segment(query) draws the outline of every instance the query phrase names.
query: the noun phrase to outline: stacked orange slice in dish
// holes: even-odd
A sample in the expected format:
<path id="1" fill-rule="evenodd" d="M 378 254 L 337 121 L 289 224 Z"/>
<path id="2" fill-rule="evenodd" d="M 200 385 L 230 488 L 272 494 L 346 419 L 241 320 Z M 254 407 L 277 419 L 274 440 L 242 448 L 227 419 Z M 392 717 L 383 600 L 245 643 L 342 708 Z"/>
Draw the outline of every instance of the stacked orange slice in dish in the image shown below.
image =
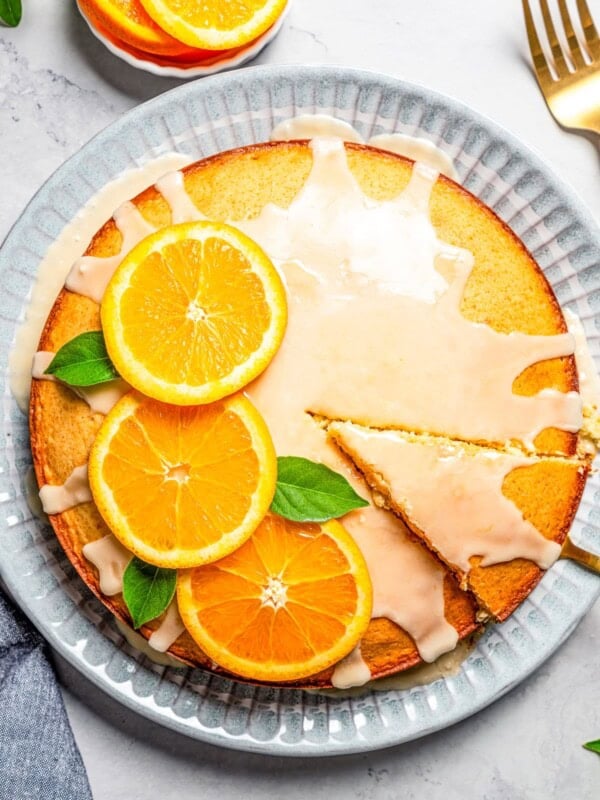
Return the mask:
<path id="1" fill-rule="evenodd" d="M 163 66 L 202 66 L 235 56 L 261 38 L 276 22 L 284 10 L 287 0 L 246 0 L 242 3 L 233 4 L 210 0 L 200 3 L 190 0 L 186 2 L 171 0 L 78 0 L 79 8 L 93 29 L 119 49 L 138 59 L 152 61 Z"/>

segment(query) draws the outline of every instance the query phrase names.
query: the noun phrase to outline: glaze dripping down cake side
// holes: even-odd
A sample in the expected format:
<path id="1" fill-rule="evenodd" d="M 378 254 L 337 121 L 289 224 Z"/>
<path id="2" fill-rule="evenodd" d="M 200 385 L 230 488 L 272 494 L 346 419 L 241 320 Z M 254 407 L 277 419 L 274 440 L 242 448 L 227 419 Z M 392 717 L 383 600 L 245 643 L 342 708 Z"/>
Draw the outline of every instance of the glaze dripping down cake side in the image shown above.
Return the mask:
<path id="1" fill-rule="evenodd" d="M 324 463 L 343 475 L 371 505 L 341 519 L 365 556 L 373 584 L 373 618 L 357 654 L 365 675 L 377 678 L 433 660 L 479 629 L 478 610 L 503 620 L 528 593 L 558 553 L 582 493 L 588 466 L 577 456 L 581 406 L 572 341 L 556 299 L 538 266 L 509 229 L 488 209 L 458 185 L 423 166 L 374 148 L 326 138 L 307 142 L 268 143 L 220 154 L 167 176 L 124 206 L 97 233 L 83 258 L 74 267 L 53 308 L 38 349 L 51 354 L 80 332 L 100 329 L 99 302 L 113 270 L 131 246 L 152 231 L 196 218 L 230 222 L 256 241 L 277 265 L 287 287 L 289 322 L 282 346 L 266 371 L 245 389 L 268 425 L 278 455 L 294 455 Z M 484 566 L 479 552 L 459 558 L 428 536 L 429 517 L 410 515 L 416 500 L 404 491 L 413 467 L 426 478 L 425 459 L 414 456 L 424 440 L 446 444 L 435 456 L 449 467 L 467 462 L 496 463 L 495 481 L 488 482 L 490 502 L 517 508 L 510 518 L 536 542 L 536 530 L 548 546 L 505 548 L 499 564 Z M 30 411 L 32 447 L 39 485 L 61 486 L 86 459 L 104 416 L 58 381 L 33 380 Z M 130 621 L 114 574 L 109 595 L 101 586 L 99 568 L 88 558 L 90 545 L 111 535 L 92 502 L 83 502 L 50 517 L 61 543 L 85 582 L 122 621 Z M 184 630 L 167 650 L 188 663 L 217 670 Z M 387 428 L 396 430 L 389 462 L 364 444 L 377 443 Z M 300 682 L 315 687 L 336 684 L 334 669 Z M 425 506 L 435 503 L 441 486 L 431 481 Z M 140 629 L 147 638 L 162 624 L 159 619 Z M 405 476 L 392 471 L 398 459 L 408 467 Z M 110 542 L 106 540 L 114 564 L 122 563 Z M 463 470 L 468 482 L 479 479 Z"/>

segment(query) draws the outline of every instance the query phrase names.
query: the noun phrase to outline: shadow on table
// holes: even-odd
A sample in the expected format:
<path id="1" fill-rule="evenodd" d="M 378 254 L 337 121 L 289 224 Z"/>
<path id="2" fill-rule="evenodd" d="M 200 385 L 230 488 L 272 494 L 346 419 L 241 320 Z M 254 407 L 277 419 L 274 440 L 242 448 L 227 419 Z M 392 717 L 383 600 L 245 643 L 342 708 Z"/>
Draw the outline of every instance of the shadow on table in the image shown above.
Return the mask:
<path id="1" fill-rule="evenodd" d="M 97 73 L 118 90 L 135 100 L 140 101 L 147 100 L 168 90 L 184 82 L 180 79 L 157 76 L 135 68 L 113 55 L 100 41 L 96 39 L 79 13 L 72 13 L 65 18 L 68 26 L 67 37 L 84 61 Z"/>
<path id="2" fill-rule="evenodd" d="M 148 100 L 170 89 L 195 79 L 169 78 L 155 75 L 133 67 L 115 56 L 92 34 L 80 13 L 74 13 L 66 16 L 67 36 L 83 61 L 87 63 L 92 70 L 118 90 L 135 101 L 143 101 Z M 274 41 L 269 43 L 255 58 L 244 64 L 241 68 L 271 63 L 286 63 L 289 55 L 289 43 L 279 34 Z M 310 36 L 309 32 L 289 26 L 290 31 Z M 315 40 L 318 46 L 327 49 L 319 40 Z"/>

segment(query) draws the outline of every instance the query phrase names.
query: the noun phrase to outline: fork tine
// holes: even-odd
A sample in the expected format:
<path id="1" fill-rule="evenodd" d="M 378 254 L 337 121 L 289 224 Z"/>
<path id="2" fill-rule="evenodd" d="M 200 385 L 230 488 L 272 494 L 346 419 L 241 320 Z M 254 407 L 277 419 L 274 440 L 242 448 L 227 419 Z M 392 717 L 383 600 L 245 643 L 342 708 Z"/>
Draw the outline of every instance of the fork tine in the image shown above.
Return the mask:
<path id="1" fill-rule="evenodd" d="M 584 35 L 588 50 L 593 60 L 600 59 L 600 39 L 588 6 L 586 0 L 577 0 L 577 7 L 579 14 Z"/>
<path id="2" fill-rule="evenodd" d="M 541 46 L 529 4 L 529 0 L 522 0 L 523 9 L 525 20 L 527 36 L 535 70 L 540 85 L 553 80 L 547 61 Z"/>
<path id="3" fill-rule="evenodd" d="M 585 62 L 570 16 L 567 6 L 566 0 L 559 0 L 559 6 L 562 22 L 567 39 L 571 58 L 576 68 L 580 68 L 585 66 Z"/>
<path id="4" fill-rule="evenodd" d="M 553 56 L 555 68 L 558 78 L 565 77 L 569 72 L 569 70 L 560 45 L 549 8 L 547 0 L 540 0 L 541 9 L 546 32 Z M 564 0 L 559 0 L 559 2 L 564 2 Z"/>

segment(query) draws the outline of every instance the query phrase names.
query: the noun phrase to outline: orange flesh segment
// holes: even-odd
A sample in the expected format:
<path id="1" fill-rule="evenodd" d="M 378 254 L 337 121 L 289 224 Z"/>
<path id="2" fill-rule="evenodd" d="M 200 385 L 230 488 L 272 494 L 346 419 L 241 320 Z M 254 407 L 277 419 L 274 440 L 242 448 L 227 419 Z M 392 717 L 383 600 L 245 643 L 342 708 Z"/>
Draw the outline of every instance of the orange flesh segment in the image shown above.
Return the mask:
<path id="1" fill-rule="evenodd" d="M 195 407 L 169 406 L 132 393 L 119 402 L 100 430 L 90 457 L 90 481 L 94 498 L 109 526 L 124 545 L 145 560 L 160 566 L 189 566 L 220 558 L 245 541 L 266 513 L 271 501 L 275 483 L 276 461 L 266 426 L 246 398 L 238 396 L 224 402 Z"/>
<path id="2" fill-rule="evenodd" d="M 260 345 L 271 318 L 261 282 L 251 269 L 248 260 L 239 252 L 217 239 L 209 239 L 205 243 L 189 240 L 165 247 L 162 254 L 152 253 L 146 261 L 146 269 L 135 274 L 125 296 L 127 307 L 122 318 L 126 342 L 133 352 L 142 340 L 146 346 L 141 357 L 151 372 L 161 371 L 165 379 L 177 383 L 182 382 L 200 384 L 224 377 L 236 364 L 247 360 Z M 144 302 L 149 295 L 158 306 L 162 325 L 156 325 L 156 308 Z M 240 335 L 239 322 L 244 319 L 244 336 Z"/>
<path id="3" fill-rule="evenodd" d="M 79 0 L 79 4 L 87 19 L 96 27 L 100 28 L 129 45 L 142 51 L 157 55 L 172 56 L 186 55 L 190 51 L 189 47 L 164 31 L 148 14 L 139 0 Z"/>
<path id="4" fill-rule="evenodd" d="M 197 3 L 189 0 L 165 0 L 164 5 L 186 22 L 197 27 L 206 28 L 215 28 L 227 31 L 245 24 L 251 20 L 257 11 L 263 8 L 266 0 L 230 0 L 226 3 L 219 1 Z"/>
<path id="5" fill-rule="evenodd" d="M 290 522 L 270 513 L 243 547 L 218 562 L 183 573 L 180 579 L 179 596 L 180 611 L 191 634 L 215 661 L 236 674 L 261 680 L 294 680 L 314 673 L 343 658 L 356 644 L 368 624 L 371 605 L 371 589 L 367 568 L 355 544 L 339 523 L 331 522 L 324 525 Z"/>
<path id="6" fill-rule="evenodd" d="M 181 51 L 173 52 L 152 52 L 148 49 L 140 47 L 140 43 L 136 46 L 107 28 L 104 24 L 90 14 L 86 14 L 87 19 L 98 33 L 116 47 L 138 60 L 148 61 L 162 67 L 173 67 L 184 70 L 200 67 L 209 68 L 222 61 L 228 61 L 242 53 L 256 42 L 260 37 L 240 47 L 218 50 L 213 50 L 191 47 L 181 44 Z"/>
<path id="7" fill-rule="evenodd" d="M 213 402 L 238 391 L 264 370 L 281 344 L 287 320 L 286 292 L 278 272 L 263 251 L 249 238 L 231 226 L 220 223 L 197 222 L 168 226 L 142 240 L 123 260 L 110 281 L 102 302 L 101 317 L 108 352 L 122 377 L 144 394 L 167 403 L 190 405 Z"/>
<path id="8" fill-rule="evenodd" d="M 243 45 L 253 40 L 270 27 L 282 13 L 286 4 L 286 0 L 228 0 L 227 4 L 219 0 L 205 0 L 201 3 L 190 0 L 140 0 L 145 9 L 158 25 L 175 37 L 191 46 L 217 50 Z"/>

